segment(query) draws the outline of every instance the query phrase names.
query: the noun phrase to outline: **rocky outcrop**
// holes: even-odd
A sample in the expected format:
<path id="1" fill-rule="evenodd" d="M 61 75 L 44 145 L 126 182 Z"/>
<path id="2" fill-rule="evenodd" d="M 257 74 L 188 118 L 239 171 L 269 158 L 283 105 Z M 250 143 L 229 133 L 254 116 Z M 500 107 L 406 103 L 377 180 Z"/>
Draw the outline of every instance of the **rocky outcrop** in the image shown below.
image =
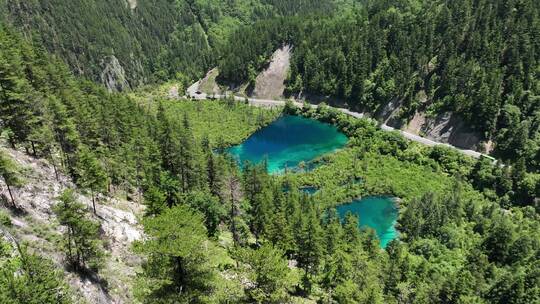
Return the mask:
<path id="1" fill-rule="evenodd" d="M 484 146 L 481 135 L 467 127 L 463 120 L 457 115 L 451 112 L 442 113 L 434 117 L 428 117 L 424 112 L 416 112 L 413 118 L 402 129 L 407 132 L 420 135 L 434 141 L 449 144 L 462 149 L 484 151 Z"/>
<path id="2" fill-rule="evenodd" d="M 266 69 L 257 76 L 254 88 L 251 96 L 256 98 L 267 99 L 278 99 L 282 97 L 285 89 L 285 82 L 290 65 L 291 49 L 290 45 L 285 45 L 274 52 L 271 61 Z"/>
<path id="3" fill-rule="evenodd" d="M 482 138 L 479 134 L 470 130 L 459 116 L 450 112 L 446 112 L 438 115 L 434 118 L 427 119 L 423 125 L 421 131 L 429 138 L 436 141 L 448 143 L 459 148 L 476 150 L 478 148 Z"/>
<path id="4" fill-rule="evenodd" d="M 142 238 L 142 229 L 137 220 L 137 214 L 142 214 L 142 207 L 138 204 L 121 199 L 105 197 L 100 197 L 97 206 L 97 216 L 90 215 L 101 224 L 102 237 L 108 254 L 103 268 L 99 273 L 99 281 L 94 278 L 82 277 L 74 273 L 66 271 L 65 275 L 69 283 L 77 293 L 79 298 L 83 299 L 88 303 L 132 303 L 130 283 L 135 275 L 135 269 L 140 263 L 139 258 L 131 252 L 131 242 Z M 31 248 L 36 252 L 52 260 L 57 264 L 59 269 L 64 269 L 64 257 L 57 242 L 64 227 L 59 226 L 51 207 L 57 203 L 57 198 L 65 189 L 75 187 L 66 175 L 60 174 L 56 180 L 54 168 L 46 161 L 32 158 L 18 151 L 0 147 L 10 155 L 22 169 L 24 181 L 24 185 L 18 189 L 14 189 L 14 195 L 19 212 L 9 212 L 13 226 L 11 235 L 19 241 L 30 241 Z M 87 205 L 91 211 L 91 199 L 83 193 L 78 192 L 78 200 Z M 6 190 L 0 186 L 0 196 L 5 195 Z M 0 198 L 0 210 L 10 204 L 3 204 Z"/>
<path id="5" fill-rule="evenodd" d="M 136 9 L 138 4 L 137 1 L 138 0 L 127 0 L 127 4 L 128 4 L 130 9 L 133 10 L 135 10 Z"/>
<path id="6" fill-rule="evenodd" d="M 129 83 L 126 76 L 126 73 L 116 56 L 112 55 L 104 58 L 101 63 L 103 70 L 101 74 L 101 82 L 107 87 L 109 91 L 123 91 L 130 88 Z"/>
<path id="7" fill-rule="evenodd" d="M 217 76 L 219 75 L 219 71 L 218 68 L 213 68 L 206 74 L 204 78 L 200 80 L 198 88 L 196 90 L 211 96 L 212 95 L 219 95 L 223 93 L 216 81 Z"/>
<path id="8" fill-rule="evenodd" d="M 397 99 L 393 99 L 386 104 L 377 114 L 377 118 L 385 124 L 394 128 L 403 130 L 410 133 L 416 134 L 437 142 L 446 143 L 462 149 L 477 150 L 484 150 L 481 135 L 467 127 L 463 120 L 458 115 L 451 112 L 445 112 L 440 114 L 435 117 L 428 117 L 423 111 L 417 111 L 410 121 L 407 122 L 399 117 L 401 101 Z M 416 96 L 422 105 L 428 101 L 424 91 L 420 91 Z"/>

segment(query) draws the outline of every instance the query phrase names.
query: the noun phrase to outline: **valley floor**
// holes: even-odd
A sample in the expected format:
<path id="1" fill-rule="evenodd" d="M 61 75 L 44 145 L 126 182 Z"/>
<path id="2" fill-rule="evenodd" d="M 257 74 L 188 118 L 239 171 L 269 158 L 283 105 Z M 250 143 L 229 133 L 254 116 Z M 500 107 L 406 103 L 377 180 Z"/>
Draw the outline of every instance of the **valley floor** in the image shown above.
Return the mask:
<path id="1" fill-rule="evenodd" d="M 380 126 L 382 130 L 389 131 L 397 131 L 406 138 L 412 141 L 420 143 L 424 145 L 431 146 L 441 145 L 453 148 L 468 156 L 479 158 L 483 157 L 492 158 L 491 156 L 472 150 L 464 149 L 459 148 L 446 143 L 437 142 L 410 132 L 405 131 L 394 128 L 385 124 L 381 124 Z M 261 107 L 280 107 L 285 105 L 287 101 L 275 99 L 263 99 L 248 97 L 244 97 L 233 95 L 235 100 L 240 101 L 248 101 L 251 105 Z M 230 97 L 226 95 L 215 94 L 211 95 L 198 91 L 199 82 L 197 82 L 187 89 L 187 96 L 197 100 L 201 100 L 209 98 L 224 99 Z M 364 118 L 367 116 L 363 113 L 356 112 L 343 108 L 335 108 L 350 116 L 357 118 Z M 304 104 L 296 101 L 292 103 L 298 107 L 302 107 Z M 318 106 L 313 104 L 309 106 L 316 108 Z"/>

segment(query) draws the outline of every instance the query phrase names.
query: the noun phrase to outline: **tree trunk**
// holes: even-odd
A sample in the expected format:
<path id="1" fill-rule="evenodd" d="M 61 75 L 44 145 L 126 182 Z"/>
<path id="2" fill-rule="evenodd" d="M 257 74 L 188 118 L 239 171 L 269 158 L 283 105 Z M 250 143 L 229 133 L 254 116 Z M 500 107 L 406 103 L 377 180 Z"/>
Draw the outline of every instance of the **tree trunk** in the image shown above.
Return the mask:
<path id="1" fill-rule="evenodd" d="M 10 196 L 13 207 L 15 208 L 18 206 L 16 206 L 14 198 L 9 184 L 7 182 L 6 184 L 8 191 L 8 192 Z"/>
<path id="2" fill-rule="evenodd" d="M 57 181 L 59 181 L 59 177 L 57 167 L 53 161 L 52 165 L 54 170 L 55 176 Z"/>
<path id="3" fill-rule="evenodd" d="M 95 199 L 94 192 L 95 191 L 91 190 L 92 201 L 93 207 L 93 211 L 96 216 L 97 214 L 95 202 Z"/>
<path id="4" fill-rule="evenodd" d="M 77 250 L 77 256 L 75 266 L 77 271 L 81 270 L 82 269 L 81 265 L 82 267 L 81 258 L 81 253 L 79 249 L 75 249 Z"/>
<path id="5" fill-rule="evenodd" d="M 74 260 L 72 250 L 72 246 L 71 235 L 73 234 L 73 230 L 70 226 L 68 229 L 68 235 L 67 233 L 68 241 L 67 249 L 68 251 L 68 258 L 72 264 Z"/>
<path id="6" fill-rule="evenodd" d="M 35 157 L 37 157 L 36 152 L 34 141 L 30 141 L 31 143 L 32 150 L 34 158 Z"/>

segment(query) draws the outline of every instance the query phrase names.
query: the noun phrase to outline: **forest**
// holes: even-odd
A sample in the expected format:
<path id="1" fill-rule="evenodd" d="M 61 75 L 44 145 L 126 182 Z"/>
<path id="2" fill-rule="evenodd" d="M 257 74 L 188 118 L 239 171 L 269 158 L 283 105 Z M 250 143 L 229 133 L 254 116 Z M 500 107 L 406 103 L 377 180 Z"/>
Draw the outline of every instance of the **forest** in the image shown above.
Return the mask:
<path id="1" fill-rule="evenodd" d="M 378 115 L 390 101 L 399 105 L 397 118 L 405 125 L 417 112 L 432 117 L 448 112 L 458 114 L 471 129 L 481 134 L 486 144 L 494 143 L 493 155 L 505 162 L 522 163 L 531 171 L 539 171 L 539 121 L 540 91 L 539 72 L 540 48 L 538 36 L 540 32 L 540 3 L 534 0 L 514 1 L 503 0 L 491 1 L 368 1 L 339 13 L 292 18 L 277 18 L 259 21 L 252 26 L 240 28 L 232 34 L 228 48 L 219 62 L 220 76 L 224 81 L 241 82 L 252 82 L 275 49 L 284 44 L 293 45 L 292 63 L 287 88 L 289 95 L 308 94 L 337 98 L 352 109 Z"/>
<path id="2" fill-rule="evenodd" d="M 80 294 L 70 285 L 67 275 L 93 276 L 103 282 L 112 279 L 106 270 L 109 246 L 102 233 L 103 197 L 118 198 L 143 206 L 140 221 L 146 237 L 134 242 L 130 254 L 140 258 L 127 298 L 139 303 L 540 303 L 540 36 L 540 2 L 532 0 L 391 0 L 294 1 L 290 0 L 90 1 L 0 0 L 0 185 L 6 195 L 0 199 L 0 303 L 81 303 Z M 405 124 L 418 112 L 433 116 L 452 111 L 495 148 L 491 154 L 499 160 L 469 158 L 443 146 L 428 147 L 405 140 L 398 132 L 382 132 L 374 121 L 353 118 L 325 106 L 297 108 L 290 103 L 283 108 L 263 109 L 230 99 L 197 101 L 147 97 L 141 86 L 176 80 L 181 89 L 217 65 L 222 83 L 252 83 L 276 48 L 288 43 L 293 49 L 286 92 L 290 97 L 309 94 L 337 99 L 352 109 L 377 114 L 391 101 L 399 104 L 399 120 Z M 350 138 L 346 147 L 284 174 L 268 174 L 264 164 L 239 163 L 224 151 L 284 115 L 298 115 L 333 125 Z M 52 240 L 62 258 L 63 266 L 42 254 L 38 242 L 20 242 L 8 236 L 18 234 L 11 217 L 23 211 L 17 193 L 25 184 L 28 173 L 6 149 L 20 151 L 53 167 L 57 180 L 66 175 L 76 185 L 56 198 L 50 211 L 61 234 Z M 375 194 L 399 198 L 398 237 L 383 250 L 373 229 L 357 229 L 360 218 L 350 215 L 341 220 L 335 208 L 345 202 Z M 91 198 L 89 207 L 78 200 L 78 191 Z M 317 190 L 313 195 L 301 191 L 308 186 Z"/>
<path id="3" fill-rule="evenodd" d="M 144 1 L 128 0 L 76 0 L 72 1 L 52 0 L 0 0 L 0 21 L 15 27 L 64 61 L 76 75 L 107 85 L 109 89 L 123 91 L 136 88 L 144 84 L 149 84 L 174 79 L 186 85 L 192 81 L 203 76 L 206 71 L 216 65 L 216 61 L 222 54 L 222 49 L 231 33 L 240 26 L 251 24 L 256 21 L 286 15 L 309 14 L 313 12 L 334 10 L 338 1 L 292 0 L 214 0 L 181 0 L 177 1 L 161 0 Z"/>
<path id="4" fill-rule="evenodd" d="M 52 210 L 65 230 L 58 242 L 69 272 L 101 276 L 107 249 L 99 233 L 99 218 L 89 216 L 100 212 L 99 196 L 119 196 L 134 200 L 140 196 L 145 207 L 141 221 L 146 237 L 133 243 L 133 254 L 143 258 L 132 287 L 133 302 L 142 303 L 534 303 L 540 301 L 540 220 L 535 200 L 539 195 L 539 178 L 528 159 L 509 165 L 494 164 L 488 159 L 470 159 L 448 148 L 422 146 L 408 141 L 399 134 L 382 131 L 370 120 L 352 118 L 325 106 L 296 108 L 291 104 L 272 110 L 257 108 L 233 100 L 179 101 L 146 99 L 108 91 L 102 86 L 75 76 L 60 59 L 25 38 L 10 26 L 0 28 L 0 112 L 3 144 L 37 158 L 46 159 L 57 171 L 70 177 L 79 188 L 64 191 Z M 289 171 L 281 175 L 268 175 L 264 163 L 240 165 L 223 151 L 273 121 L 280 115 L 299 115 L 335 125 L 349 137 L 349 145 L 335 153 L 322 156 L 314 170 Z M 0 240 L 0 303 L 72 303 L 78 300 L 58 269 L 29 244 L 16 244 L 5 238 Z M 373 230 L 358 228 L 358 218 L 350 215 L 341 221 L 333 207 L 355 197 L 381 194 L 392 195 L 401 199 L 398 226 L 401 236 L 382 251 Z M 9 155 L 0 151 L 0 177 L 8 189 L 17 189 L 23 182 L 24 172 Z M 17 210 L 17 198 L 10 197 L 0 213 L 0 228 L 9 231 L 13 228 L 6 210 Z M 92 196 L 93 208 L 85 208 L 72 193 L 77 190 Z M 299 189 L 305 186 L 315 186 L 319 192 L 310 196 Z"/>

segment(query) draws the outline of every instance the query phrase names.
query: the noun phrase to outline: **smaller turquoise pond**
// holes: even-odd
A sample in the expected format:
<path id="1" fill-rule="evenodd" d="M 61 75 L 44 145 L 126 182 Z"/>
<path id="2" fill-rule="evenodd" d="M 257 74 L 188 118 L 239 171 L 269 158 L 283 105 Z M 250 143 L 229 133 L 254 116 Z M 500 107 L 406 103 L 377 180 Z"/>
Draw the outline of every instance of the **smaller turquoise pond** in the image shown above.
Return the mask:
<path id="1" fill-rule="evenodd" d="M 227 152 L 237 159 L 241 164 L 245 161 L 249 161 L 253 163 L 259 163 L 266 158 L 269 173 L 278 173 L 282 171 L 286 168 L 295 168 L 302 162 L 307 162 L 316 158 L 326 153 L 334 151 L 345 146 L 349 139 L 335 127 L 329 124 L 322 123 L 318 121 L 298 116 L 291 116 L 287 115 L 280 118 L 256 132 L 241 144 L 228 149 Z"/>
<path id="2" fill-rule="evenodd" d="M 377 235 L 380 240 L 380 244 L 382 248 L 386 247 L 388 243 L 399 236 L 399 234 L 395 227 L 398 217 L 398 209 L 394 200 L 389 197 L 368 197 L 354 201 L 348 204 L 342 205 L 336 208 L 341 219 L 343 219 L 348 212 L 350 212 L 359 217 L 359 227 L 371 227 L 376 231 Z"/>

